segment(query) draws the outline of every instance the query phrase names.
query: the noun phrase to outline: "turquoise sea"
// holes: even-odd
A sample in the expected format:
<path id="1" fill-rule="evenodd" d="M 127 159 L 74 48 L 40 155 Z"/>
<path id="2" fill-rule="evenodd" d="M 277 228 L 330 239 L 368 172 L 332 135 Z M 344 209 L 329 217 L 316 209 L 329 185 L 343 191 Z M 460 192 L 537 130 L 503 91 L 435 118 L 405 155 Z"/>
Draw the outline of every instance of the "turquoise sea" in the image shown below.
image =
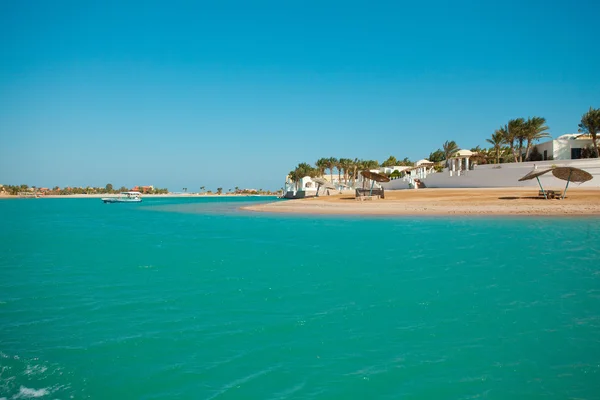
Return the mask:
<path id="1" fill-rule="evenodd" d="M 249 198 L 147 199 L 141 204 L 104 204 L 98 199 L 25 199 L 0 201 L 0 399 L 512 399 L 600 399 L 600 218 L 454 218 L 285 216 L 239 211 L 239 205 L 266 199 Z"/>

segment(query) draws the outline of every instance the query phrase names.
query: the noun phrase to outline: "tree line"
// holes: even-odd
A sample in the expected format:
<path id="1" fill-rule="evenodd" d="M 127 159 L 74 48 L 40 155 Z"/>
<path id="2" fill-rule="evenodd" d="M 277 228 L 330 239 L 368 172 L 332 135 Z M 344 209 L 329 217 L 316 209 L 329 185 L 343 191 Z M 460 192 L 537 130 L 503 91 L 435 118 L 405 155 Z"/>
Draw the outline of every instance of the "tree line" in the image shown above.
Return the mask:
<path id="1" fill-rule="evenodd" d="M 276 195 L 280 193 L 279 191 L 274 191 L 259 189 L 242 189 L 236 186 L 235 188 L 229 188 L 226 193 L 228 195 Z M 214 193 L 212 190 L 206 190 L 206 186 L 201 186 L 200 189 L 199 194 L 203 194 L 210 195 L 214 194 L 221 195 L 224 193 L 224 188 L 218 187 Z M 188 188 L 183 188 L 186 193 Z"/>
<path id="2" fill-rule="evenodd" d="M 493 132 L 490 138 L 486 139 L 486 143 L 490 144 L 490 148 L 483 148 L 479 146 L 469 149 L 476 154 L 471 157 L 472 162 L 480 164 L 520 162 L 527 161 L 540 161 L 544 158 L 535 145 L 538 140 L 550 137 L 545 117 L 513 118 Z M 354 185 L 360 171 L 382 167 L 403 166 L 413 166 L 413 162 L 407 158 L 400 160 L 391 155 L 387 160 L 380 164 L 377 160 L 368 160 L 330 157 L 317 160 L 313 166 L 305 162 L 300 163 L 288 175 L 293 182 L 298 182 L 303 176 L 316 177 L 325 176 L 328 170 L 332 183 L 335 170 L 338 176 L 338 182 Z M 597 158 L 600 154 L 597 136 L 600 131 L 600 109 L 591 108 L 583 115 L 578 125 L 580 133 L 590 135 L 592 144 L 583 149 L 581 154 L 582 158 Z M 454 140 L 448 140 L 438 149 L 429 154 L 428 160 L 438 164 L 434 167 L 439 171 L 448 165 L 448 161 L 460 148 Z M 400 171 L 393 171 L 387 174 L 392 177 L 401 175 Z"/>
<path id="3" fill-rule="evenodd" d="M 1 186 L 0 190 L 10 195 L 17 195 L 20 193 L 25 193 L 49 195 L 64 195 L 87 194 L 115 194 L 130 191 L 130 189 L 124 186 L 115 189 L 110 183 L 103 187 L 69 187 L 61 188 L 57 186 L 43 191 L 38 186 L 29 186 L 25 184 L 19 185 L 5 185 Z M 275 195 L 280 192 L 260 189 L 241 189 L 236 187 L 228 189 L 227 194 L 249 195 Z M 168 188 L 151 188 L 137 185 L 138 190 L 144 194 L 169 194 Z M 221 186 L 214 192 L 210 190 L 206 190 L 205 186 L 201 186 L 199 194 L 217 194 L 219 195 L 224 194 L 224 190 Z M 186 194 L 188 191 L 188 187 L 181 190 Z"/>
<path id="4" fill-rule="evenodd" d="M 342 174 L 344 183 L 354 185 L 358 177 L 358 173 L 363 170 L 379 168 L 381 164 L 376 160 L 364 160 L 356 158 L 352 159 L 346 158 L 339 158 L 331 157 L 329 158 L 322 158 L 316 161 L 314 167 L 309 164 L 304 162 L 299 164 L 294 170 L 290 171 L 288 175 L 293 182 L 297 182 L 304 176 L 316 177 L 325 176 L 326 171 L 329 169 L 330 179 L 333 183 L 333 178 L 334 170 L 337 171 L 338 178 L 338 182 L 342 182 Z M 389 166 L 398 165 L 395 157 L 391 156 L 389 160 L 381 166 Z M 406 159 L 401 162 L 411 164 L 410 160 Z"/>
<path id="5" fill-rule="evenodd" d="M 84 188 L 82 187 L 68 187 L 60 188 L 58 185 L 43 191 L 38 186 L 29 186 L 25 184 L 17 185 L 3 185 L 3 188 L 6 193 L 10 195 L 17 195 L 20 193 L 28 192 L 49 195 L 63 195 L 86 194 L 117 194 L 117 193 L 129 191 L 130 189 L 124 186 L 116 189 L 110 183 L 103 187 L 94 187 L 88 186 Z M 143 192 L 146 194 L 165 194 L 169 193 L 168 189 L 164 188 L 149 188 Z"/>

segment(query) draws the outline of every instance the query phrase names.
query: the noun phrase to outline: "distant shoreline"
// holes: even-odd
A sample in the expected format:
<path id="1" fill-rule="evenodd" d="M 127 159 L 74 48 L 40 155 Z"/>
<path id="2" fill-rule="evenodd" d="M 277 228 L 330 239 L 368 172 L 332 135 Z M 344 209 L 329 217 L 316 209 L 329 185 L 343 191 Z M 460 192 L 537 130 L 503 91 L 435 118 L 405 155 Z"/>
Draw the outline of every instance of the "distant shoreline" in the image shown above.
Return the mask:
<path id="1" fill-rule="evenodd" d="M 600 188 L 569 188 L 565 199 L 545 199 L 538 195 L 538 188 L 517 188 L 426 189 L 385 191 L 385 199 L 358 201 L 353 196 L 345 195 L 323 196 L 319 197 L 245 206 L 240 208 L 249 211 L 275 213 L 317 215 L 352 215 L 445 216 L 559 216 L 576 217 L 589 216 L 600 217 Z"/>

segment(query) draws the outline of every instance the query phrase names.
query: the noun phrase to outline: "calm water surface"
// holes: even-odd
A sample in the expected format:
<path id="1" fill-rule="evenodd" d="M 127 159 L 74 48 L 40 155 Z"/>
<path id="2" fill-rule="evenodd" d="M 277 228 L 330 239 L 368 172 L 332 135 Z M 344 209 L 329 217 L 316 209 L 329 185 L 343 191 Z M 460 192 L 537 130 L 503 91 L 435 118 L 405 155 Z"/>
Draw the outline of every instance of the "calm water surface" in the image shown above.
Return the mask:
<path id="1" fill-rule="evenodd" d="M 243 203 L 263 198 L 231 199 L 149 199 L 141 204 L 103 204 L 99 199 L 29 199 L 0 201 L 0 398 L 97 399 L 533 399 L 600 399 L 600 219 L 370 218 L 287 216 L 247 213 L 236 209 Z"/>

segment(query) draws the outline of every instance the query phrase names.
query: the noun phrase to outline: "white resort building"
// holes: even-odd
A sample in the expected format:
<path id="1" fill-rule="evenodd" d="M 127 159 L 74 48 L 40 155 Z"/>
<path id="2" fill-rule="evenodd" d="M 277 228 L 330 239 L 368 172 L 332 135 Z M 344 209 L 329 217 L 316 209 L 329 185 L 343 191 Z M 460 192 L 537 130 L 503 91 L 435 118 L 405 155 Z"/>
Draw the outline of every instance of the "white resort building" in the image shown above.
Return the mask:
<path id="1" fill-rule="evenodd" d="M 283 197 L 288 198 L 302 198 L 315 196 L 317 192 L 317 184 L 313 181 L 311 177 L 307 176 L 303 177 L 297 182 L 293 182 L 288 174 L 283 189 Z"/>
<path id="2" fill-rule="evenodd" d="M 568 160 L 581 159 L 583 149 L 594 144 L 589 134 L 565 134 L 554 140 L 550 140 L 536 145 L 537 149 L 542 156 L 544 160 Z"/>

